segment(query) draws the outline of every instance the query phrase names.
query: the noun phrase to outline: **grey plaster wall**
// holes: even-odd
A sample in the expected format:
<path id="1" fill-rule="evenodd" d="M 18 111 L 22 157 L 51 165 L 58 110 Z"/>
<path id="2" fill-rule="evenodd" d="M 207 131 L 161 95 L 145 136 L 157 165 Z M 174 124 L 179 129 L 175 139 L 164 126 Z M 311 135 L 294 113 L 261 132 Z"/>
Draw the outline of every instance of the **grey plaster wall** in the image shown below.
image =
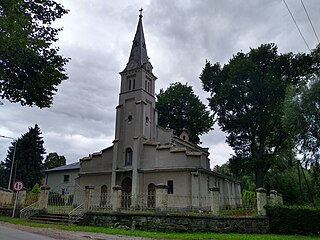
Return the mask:
<path id="1" fill-rule="evenodd" d="M 154 183 L 156 185 L 161 183 L 167 185 L 167 181 L 169 180 L 173 180 L 173 194 L 183 196 L 190 195 L 191 191 L 191 181 L 190 172 L 186 172 L 180 171 L 178 172 L 152 172 L 142 173 L 141 175 L 140 188 L 143 192 L 147 193 L 147 188 L 150 183 Z"/>
<path id="2" fill-rule="evenodd" d="M 51 189 L 52 190 L 57 192 L 62 193 L 62 189 L 65 189 L 71 186 L 74 186 L 75 182 L 75 179 L 78 177 L 79 169 L 75 169 L 73 170 L 67 170 L 61 171 L 47 172 L 45 175 L 45 185 L 49 186 Z M 69 181 L 65 182 L 64 181 L 64 175 L 69 175 Z"/>

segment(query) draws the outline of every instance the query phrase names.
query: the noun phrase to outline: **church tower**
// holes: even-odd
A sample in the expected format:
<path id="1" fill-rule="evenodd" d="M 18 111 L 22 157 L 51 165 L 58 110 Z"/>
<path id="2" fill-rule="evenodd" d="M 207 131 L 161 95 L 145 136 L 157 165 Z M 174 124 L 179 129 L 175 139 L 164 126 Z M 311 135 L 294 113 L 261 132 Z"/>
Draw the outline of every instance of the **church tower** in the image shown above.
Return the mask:
<path id="1" fill-rule="evenodd" d="M 115 137 L 113 151 L 112 186 L 118 185 L 122 185 L 124 192 L 132 193 L 134 195 L 139 193 L 139 183 L 138 170 L 140 166 L 140 157 L 143 147 L 143 142 L 148 141 L 156 141 L 156 136 L 157 114 L 155 107 L 155 82 L 157 78 L 152 73 L 153 68 L 148 57 L 142 22 L 142 10 L 141 8 L 137 27 L 130 54 L 128 62 L 124 70 L 120 72 L 121 80 L 119 99 L 119 104 L 116 108 L 116 122 Z M 126 178 L 125 184 L 121 179 Z"/>

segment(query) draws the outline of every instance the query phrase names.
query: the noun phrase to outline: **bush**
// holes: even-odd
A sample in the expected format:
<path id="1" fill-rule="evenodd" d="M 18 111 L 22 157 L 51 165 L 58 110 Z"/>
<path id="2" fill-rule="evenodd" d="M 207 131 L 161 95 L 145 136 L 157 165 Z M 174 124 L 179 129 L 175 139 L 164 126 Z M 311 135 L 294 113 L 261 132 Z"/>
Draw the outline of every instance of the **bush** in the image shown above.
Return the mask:
<path id="1" fill-rule="evenodd" d="M 320 235 L 320 209 L 304 206 L 270 206 L 270 205 L 266 207 L 267 216 L 270 218 L 270 229 L 271 233 L 280 234 L 288 234 L 311 235 Z"/>
<path id="2" fill-rule="evenodd" d="M 33 193 L 40 193 L 41 190 L 39 185 L 37 182 L 33 187 L 31 191 Z"/>

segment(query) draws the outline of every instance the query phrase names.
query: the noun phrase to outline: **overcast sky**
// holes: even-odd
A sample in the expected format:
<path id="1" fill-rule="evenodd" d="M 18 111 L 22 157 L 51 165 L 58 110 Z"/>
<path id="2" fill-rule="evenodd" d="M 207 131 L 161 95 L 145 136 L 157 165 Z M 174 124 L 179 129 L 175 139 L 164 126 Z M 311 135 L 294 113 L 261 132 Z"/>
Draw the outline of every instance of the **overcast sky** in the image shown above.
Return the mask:
<path id="1" fill-rule="evenodd" d="M 18 138 L 37 123 L 42 131 L 47 153 L 55 152 L 66 157 L 68 163 L 77 161 L 82 157 L 111 145 L 114 138 L 115 107 L 117 106 L 120 80 L 119 72 L 123 70 L 127 63 L 138 20 L 139 8 L 143 7 L 143 22 L 148 54 L 154 69 L 153 73 L 158 77 L 156 84 L 156 93 L 162 88 L 166 89 L 170 84 L 177 81 L 190 84 L 206 105 L 208 94 L 203 91 L 199 78 L 206 59 L 224 64 L 238 51 L 247 52 L 263 43 L 277 43 L 280 52 L 307 52 L 308 50 L 282 0 L 159 0 L 120 0 L 116 1 L 94 0 L 59 0 L 70 12 L 54 24 L 64 28 L 59 37 L 60 54 L 72 58 L 67 66 L 68 80 L 59 85 L 52 107 L 47 109 L 25 107 L 3 101 L 4 105 L 0 105 L 0 135 Z M 213 131 L 201 137 L 203 147 L 210 147 L 211 166 L 225 163 L 233 152 L 225 142 L 225 136 L 216 126 Z M 317 41 L 303 8 L 300 0 L 286 0 L 310 48 L 315 48 Z M 316 31 L 320 35 L 320 0 L 303 0 Z M 0 138 L 0 160 L 4 160 L 10 143 L 9 139 Z"/>

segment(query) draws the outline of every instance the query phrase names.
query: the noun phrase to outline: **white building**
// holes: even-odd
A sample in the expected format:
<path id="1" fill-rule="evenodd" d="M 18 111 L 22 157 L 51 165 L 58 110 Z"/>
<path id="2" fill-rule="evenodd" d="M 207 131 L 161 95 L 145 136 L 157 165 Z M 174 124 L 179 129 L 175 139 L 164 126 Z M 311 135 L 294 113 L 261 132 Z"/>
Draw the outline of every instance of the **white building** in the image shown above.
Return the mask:
<path id="1" fill-rule="evenodd" d="M 192 201 L 192 198 L 198 198 L 208 196 L 210 187 L 219 187 L 222 204 L 234 205 L 241 195 L 239 182 L 210 170 L 209 155 L 208 148 L 203 148 L 188 141 L 188 135 L 184 132 L 179 136 L 173 135 L 173 130 L 163 128 L 158 125 L 158 115 L 155 102 L 155 86 L 157 78 L 153 73 L 153 67 L 147 54 L 142 22 L 142 15 L 140 14 L 137 28 L 128 62 L 124 70 L 120 72 L 121 80 L 119 103 L 116 109 L 116 117 L 115 138 L 111 146 L 81 159 L 79 177 L 77 181 L 79 185 L 83 186 L 91 184 L 95 186 L 95 193 L 111 194 L 111 188 L 117 185 L 122 186 L 124 192 L 132 195 L 131 206 L 137 204 L 134 197 L 143 194 L 153 195 L 157 184 L 166 184 L 168 188 L 168 194 L 172 196 L 189 196 L 191 201 L 180 201 L 181 207 L 199 207 L 199 203 Z"/>

